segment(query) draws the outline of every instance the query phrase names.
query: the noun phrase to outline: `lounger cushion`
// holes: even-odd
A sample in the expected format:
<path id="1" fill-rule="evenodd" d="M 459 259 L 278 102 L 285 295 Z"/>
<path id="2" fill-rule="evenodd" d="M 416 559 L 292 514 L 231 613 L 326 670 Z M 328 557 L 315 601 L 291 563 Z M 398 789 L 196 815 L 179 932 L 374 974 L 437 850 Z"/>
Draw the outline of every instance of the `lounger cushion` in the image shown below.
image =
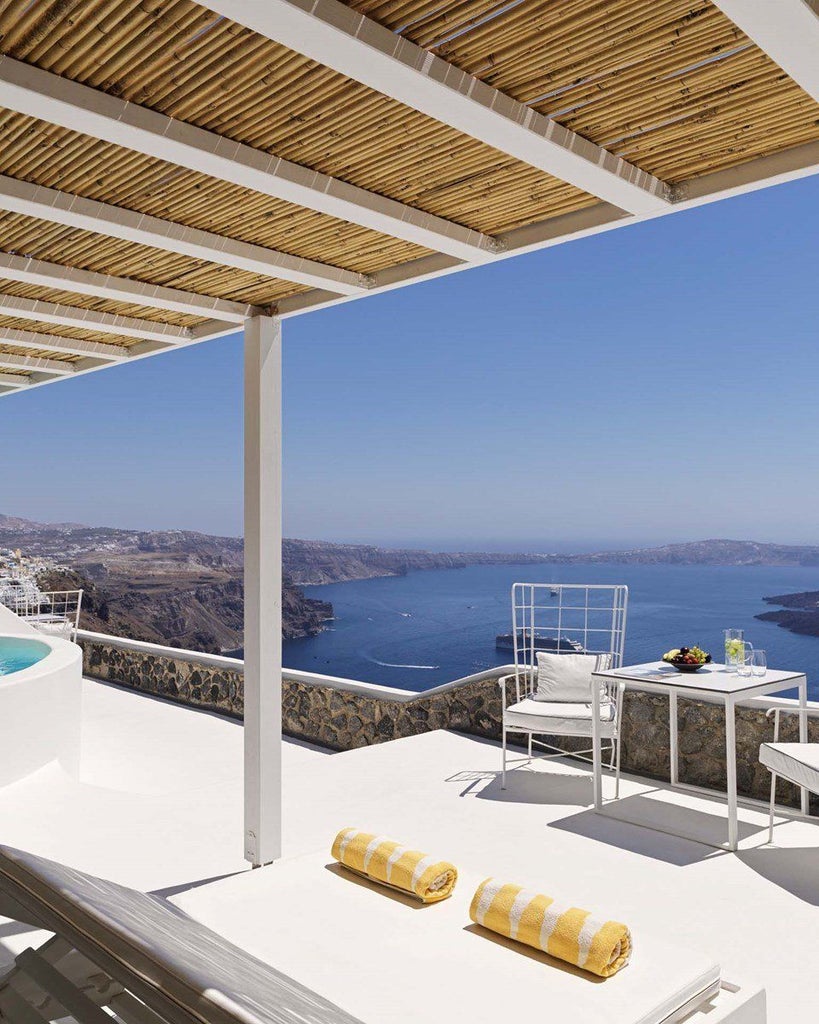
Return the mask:
<path id="1" fill-rule="evenodd" d="M 170 897 L 189 914 L 245 949 L 326 996 L 368 1024 L 497 1024 L 509 1018 L 510 1007 L 521 1020 L 570 1021 L 579 1024 L 659 1024 L 686 1002 L 719 984 L 719 967 L 706 952 L 682 948 L 668 936 L 646 934 L 642 928 L 635 929 L 633 958 L 628 966 L 612 978 L 602 981 L 529 948 L 470 924 L 468 910 L 471 896 L 484 875 L 459 864 L 459 881 L 452 898 L 428 908 L 328 863 L 327 853 L 284 861 Z M 569 865 L 547 877 L 561 898 L 574 902 L 583 884 Z M 615 903 L 589 908 L 628 921 L 623 894 L 611 894 Z M 534 888 L 546 883 L 534 860 L 531 876 L 515 879 Z"/>
<path id="2" fill-rule="evenodd" d="M 0 897 L 6 893 L 42 926 L 58 934 L 161 1015 L 172 1004 L 176 1019 L 213 1024 L 358 1024 L 353 1017 L 270 965 L 257 960 L 161 898 L 141 893 L 27 853 L 0 846 Z"/>
<path id="3" fill-rule="evenodd" d="M 567 736 L 591 736 L 592 724 L 592 706 L 587 703 L 578 703 L 548 702 L 527 698 L 507 708 L 504 717 L 504 726 L 509 729 L 520 728 L 526 731 L 539 731 L 545 734 Z M 615 716 L 615 709 L 613 703 L 607 702 L 600 706 L 601 735 L 607 737 L 612 734 Z"/>
<path id="4" fill-rule="evenodd" d="M 819 793 L 819 743 L 765 743 L 760 746 L 759 758 L 761 763 L 780 776 L 815 793 Z"/>

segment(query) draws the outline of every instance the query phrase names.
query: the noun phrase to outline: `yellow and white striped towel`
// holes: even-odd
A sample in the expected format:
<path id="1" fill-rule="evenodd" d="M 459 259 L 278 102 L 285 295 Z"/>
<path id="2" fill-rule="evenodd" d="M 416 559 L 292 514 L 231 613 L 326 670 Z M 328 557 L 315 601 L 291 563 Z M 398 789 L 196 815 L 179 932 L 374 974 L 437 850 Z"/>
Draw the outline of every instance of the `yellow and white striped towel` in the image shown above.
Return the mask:
<path id="1" fill-rule="evenodd" d="M 603 978 L 613 975 L 628 963 L 632 949 L 632 940 L 628 927 L 620 922 L 596 920 L 590 912 L 561 903 L 547 896 L 519 886 L 490 878 L 482 882 L 474 894 L 470 908 L 470 916 L 473 922 L 504 936 L 531 946 Z"/>
<path id="2" fill-rule="evenodd" d="M 427 903 L 437 902 L 451 895 L 457 880 L 457 870 L 451 863 L 434 859 L 424 853 L 408 849 L 384 836 L 363 832 L 353 828 L 347 828 L 340 831 L 333 842 L 331 852 L 333 857 L 346 867 L 373 880 L 404 891 Z"/>

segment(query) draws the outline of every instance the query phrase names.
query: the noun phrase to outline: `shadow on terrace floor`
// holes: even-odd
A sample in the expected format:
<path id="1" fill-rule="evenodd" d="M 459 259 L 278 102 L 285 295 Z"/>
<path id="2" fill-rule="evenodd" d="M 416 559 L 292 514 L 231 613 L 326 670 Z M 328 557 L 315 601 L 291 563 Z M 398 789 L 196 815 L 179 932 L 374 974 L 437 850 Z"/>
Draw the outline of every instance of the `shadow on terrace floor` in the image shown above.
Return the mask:
<path id="1" fill-rule="evenodd" d="M 590 806 L 593 798 L 591 777 L 587 774 L 547 774 L 541 771 L 533 771 L 523 767 L 507 773 L 507 789 L 501 789 L 501 771 L 460 771 L 445 781 L 463 784 L 461 796 L 473 796 L 479 799 L 493 800 L 509 803 L 520 803 L 559 806 Z"/>
<path id="2" fill-rule="evenodd" d="M 555 808 L 558 816 L 562 807 L 580 809 L 565 817 L 553 816 L 547 827 L 569 832 L 646 857 L 681 867 L 729 853 L 719 847 L 727 837 L 727 813 L 724 800 L 697 795 L 698 806 L 691 806 L 680 793 L 660 784 L 624 776 L 623 786 L 633 788 L 636 783 L 643 791 L 624 795 L 619 801 L 609 800 L 598 814 L 593 809 L 592 779 L 588 771 L 574 772 L 537 770 L 524 763 L 507 773 L 507 789 L 501 789 L 501 771 L 466 770 L 455 773 L 445 781 L 461 785 L 461 796 L 513 804 L 527 804 Z M 758 813 L 741 811 L 739 823 L 740 842 L 763 836 L 767 827 Z M 612 796 L 614 783 L 607 771 L 604 776 L 604 793 Z"/>
<path id="3" fill-rule="evenodd" d="M 599 842 L 681 867 L 723 855 L 728 855 L 728 851 L 717 847 L 726 840 L 727 820 L 724 815 L 652 798 L 650 793 L 629 796 L 608 804 L 599 812 L 587 810 L 550 823 L 550 827 L 582 835 Z M 739 819 L 740 842 L 765 831 L 763 826 Z"/>
<path id="4" fill-rule="evenodd" d="M 761 876 L 808 904 L 819 907 L 819 850 L 815 847 L 782 848 L 775 846 L 765 846 L 760 848 L 741 852 L 736 855 L 744 864 Z M 775 842 L 778 833 L 775 829 Z"/>

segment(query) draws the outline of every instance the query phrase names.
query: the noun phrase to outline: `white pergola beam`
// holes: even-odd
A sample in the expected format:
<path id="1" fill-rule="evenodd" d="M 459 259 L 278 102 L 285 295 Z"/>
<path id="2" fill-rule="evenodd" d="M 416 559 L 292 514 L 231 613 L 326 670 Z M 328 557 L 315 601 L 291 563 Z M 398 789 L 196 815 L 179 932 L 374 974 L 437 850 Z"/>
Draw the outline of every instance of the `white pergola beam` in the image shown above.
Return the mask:
<path id="1" fill-rule="evenodd" d="M 815 100 L 819 103 L 819 4 L 814 0 L 712 0 L 716 6 Z"/>
<path id="2" fill-rule="evenodd" d="M 819 174 L 819 144 L 818 140 L 696 178 L 677 187 L 674 203 L 664 211 L 642 217 L 629 216 L 616 206 L 604 203 L 542 222 L 524 226 L 499 236 L 506 248 L 493 259 L 498 260 L 532 252 L 672 213 L 679 213 L 704 205 Z M 0 340 L 30 348 L 66 351 L 115 360 L 145 358 L 167 348 L 148 342 L 139 343 L 126 351 L 94 342 L 82 342 L 0 327 Z M 443 254 L 437 253 L 377 273 L 374 277 L 372 293 L 380 293 L 463 271 L 469 266 Z M 276 308 L 281 319 L 353 300 L 328 291 L 314 290 L 281 301 Z M 191 329 L 186 345 L 233 333 L 235 326 L 218 321 L 208 321 Z M 83 367 L 76 375 L 95 369 Z M 35 387 L 47 382 L 33 382 L 28 387 Z"/>
<path id="3" fill-rule="evenodd" d="M 278 278 L 309 286 L 326 288 L 340 294 L 358 294 L 367 290 L 370 281 L 363 275 L 256 245 L 56 190 L 0 175 L 0 209 L 100 234 L 273 278 Z"/>
<path id="4" fill-rule="evenodd" d="M 255 316 L 245 324 L 244 449 L 244 750 L 245 858 L 255 866 L 271 862 L 281 856 L 281 820 L 282 742 L 281 725 L 282 683 L 282 565 L 281 464 L 282 454 L 281 423 L 281 323 L 276 317 Z"/>
<path id="5" fill-rule="evenodd" d="M 218 319 L 238 325 L 257 311 L 250 305 L 125 278 L 98 273 L 8 253 L 0 253 L 0 279 L 39 286 L 190 315 Z"/>
<path id="6" fill-rule="evenodd" d="M 667 187 L 663 182 L 425 50 L 336 0 L 208 0 L 208 8 L 254 31 L 499 150 L 632 213 L 645 214 L 668 206 Z"/>
<path id="7" fill-rule="evenodd" d="M 42 351 L 62 352 L 111 363 L 124 361 L 130 357 L 130 348 L 91 341 L 72 339 L 45 333 L 37 333 L 9 327 L 0 327 L 0 342 L 16 347 Z"/>
<path id="8" fill-rule="evenodd" d="M 664 210 L 640 217 L 627 215 L 615 205 L 604 203 L 509 231 L 498 237 L 505 249 L 493 259 L 498 261 L 665 216 L 819 174 L 819 140 L 742 163 L 730 168 L 703 175 L 675 187 L 675 202 Z M 463 271 L 465 267 L 440 253 L 376 272 L 372 292 L 379 293 Z M 313 291 L 283 299 L 277 306 L 278 314 L 282 319 L 349 301 L 327 292 Z"/>
<path id="9" fill-rule="evenodd" d="M 0 56 L 0 86 L 3 107 L 226 181 L 397 238 L 469 261 L 481 260 L 496 250 L 496 243 L 490 236 L 224 137 L 53 74 L 7 56 Z"/>
<path id="10" fill-rule="evenodd" d="M 56 376 L 69 376 L 75 373 L 75 368 L 71 363 L 40 357 L 24 356 L 0 352 L 0 367 L 9 370 L 23 369 L 31 371 L 41 371 Z"/>
<path id="11" fill-rule="evenodd" d="M 101 312 L 94 310 L 26 298 L 0 293 L 0 315 L 16 317 L 32 321 L 78 328 L 105 333 L 163 342 L 170 344 L 190 338 L 190 329 L 168 324 Z"/>

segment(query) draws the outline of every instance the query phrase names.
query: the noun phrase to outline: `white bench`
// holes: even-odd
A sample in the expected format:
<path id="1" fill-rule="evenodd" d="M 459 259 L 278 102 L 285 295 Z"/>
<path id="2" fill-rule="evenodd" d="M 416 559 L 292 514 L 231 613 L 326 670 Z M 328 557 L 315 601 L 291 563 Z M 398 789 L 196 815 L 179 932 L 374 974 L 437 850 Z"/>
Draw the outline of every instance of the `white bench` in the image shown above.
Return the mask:
<path id="1" fill-rule="evenodd" d="M 766 1020 L 764 988 L 723 980 L 719 965 L 704 952 L 682 949 L 660 937 L 637 933 L 632 963 L 605 982 L 470 924 L 468 902 L 481 875 L 464 873 L 452 900 L 425 907 L 346 873 L 324 854 L 288 861 L 188 890 L 167 900 L 128 889 L 19 851 L 0 847 L 0 911 L 56 932 L 56 937 L 38 952 L 26 951 L 0 983 L 0 1013 L 14 1024 L 40 1024 L 70 1015 L 82 1024 L 110 1024 L 111 1018 L 99 1006 L 108 1006 L 127 1024 L 410 1024 L 498 1023 L 514 1008 L 528 1018 L 552 1017 L 587 1024 L 762 1024 Z"/>
<path id="2" fill-rule="evenodd" d="M 777 778 L 781 777 L 809 792 L 819 793 L 819 744 L 803 742 L 779 742 L 781 719 L 782 714 L 794 714 L 800 716 L 800 723 L 804 727 L 806 723 L 806 711 L 802 708 L 778 707 L 769 710 L 767 714 L 774 717 L 774 738 L 772 743 L 764 743 L 760 745 L 759 758 L 761 764 L 771 772 L 769 832 L 768 843 L 772 844 L 773 840 L 776 788 Z M 803 814 L 808 812 L 807 804 L 803 802 Z"/>

